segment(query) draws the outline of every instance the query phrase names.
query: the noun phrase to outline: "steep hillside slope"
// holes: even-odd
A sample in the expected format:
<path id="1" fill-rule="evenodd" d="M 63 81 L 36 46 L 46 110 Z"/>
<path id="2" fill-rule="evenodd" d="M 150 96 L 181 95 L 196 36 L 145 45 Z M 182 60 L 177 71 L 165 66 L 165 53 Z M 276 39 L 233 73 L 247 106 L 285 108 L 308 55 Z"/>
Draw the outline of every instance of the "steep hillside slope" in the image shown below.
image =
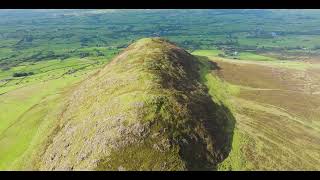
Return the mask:
<path id="1" fill-rule="evenodd" d="M 53 134 L 48 137 L 47 145 L 34 162 L 38 162 L 32 168 L 43 170 L 78 170 L 82 169 L 91 170 L 215 170 L 217 164 L 227 156 L 230 150 L 230 139 L 232 131 L 229 126 L 229 112 L 227 108 L 213 102 L 205 85 L 200 82 L 199 65 L 195 58 L 184 50 L 163 39 L 157 38 L 144 38 L 131 45 L 104 68 L 81 84 L 66 98 L 67 104 L 59 118 L 59 122 Z"/>
<path id="2" fill-rule="evenodd" d="M 320 95 L 319 97 L 320 68 L 319 63 L 312 63 L 297 61 L 250 61 L 226 59 L 218 57 L 204 55 L 198 58 L 204 62 L 212 62 L 216 64 L 215 70 L 208 73 L 206 76 L 209 92 L 214 92 L 213 96 L 225 93 L 225 95 L 218 98 L 228 104 L 236 121 L 233 131 L 232 148 L 228 157 L 219 166 L 218 170 L 320 170 L 320 133 L 319 129 L 320 121 Z"/>

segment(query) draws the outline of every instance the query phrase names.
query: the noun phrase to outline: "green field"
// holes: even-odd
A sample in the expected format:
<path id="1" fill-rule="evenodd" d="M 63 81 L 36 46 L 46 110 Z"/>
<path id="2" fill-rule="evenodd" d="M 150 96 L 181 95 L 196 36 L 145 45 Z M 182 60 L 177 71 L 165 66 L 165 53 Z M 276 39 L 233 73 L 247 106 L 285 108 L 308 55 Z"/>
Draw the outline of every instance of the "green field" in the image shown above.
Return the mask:
<path id="1" fill-rule="evenodd" d="M 239 59 L 242 60 L 247 60 L 262 61 L 274 61 L 278 60 L 278 59 L 270 57 L 265 56 L 252 53 L 244 52 L 242 54 L 242 51 L 239 55 Z"/>
<path id="2" fill-rule="evenodd" d="M 195 55 L 208 56 L 206 57 L 218 56 L 219 54 L 223 54 L 223 51 L 214 49 L 210 50 L 196 50 L 191 53 Z"/>

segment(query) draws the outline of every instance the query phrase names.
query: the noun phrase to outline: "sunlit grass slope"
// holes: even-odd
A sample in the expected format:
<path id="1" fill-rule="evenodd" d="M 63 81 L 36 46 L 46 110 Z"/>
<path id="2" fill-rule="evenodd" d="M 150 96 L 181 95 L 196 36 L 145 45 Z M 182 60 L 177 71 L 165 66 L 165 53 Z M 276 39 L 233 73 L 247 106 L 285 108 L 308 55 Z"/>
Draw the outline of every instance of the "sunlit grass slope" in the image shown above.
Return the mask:
<path id="1" fill-rule="evenodd" d="M 43 61 L 35 63 L 28 63 L 22 64 L 7 71 L 0 72 L 0 78 L 5 81 L 0 87 L 0 165 L 0 169 L 16 169 L 21 165 L 28 162 L 32 157 L 31 153 L 35 151 L 42 140 L 46 139 L 47 134 L 51 131 L 57 121 L 56 120 L 55 111 L 59 111 L 64 101 L 63 93 L 69 89 L 74 85 L 83 79 L 88 76 L 105 63 L 107 59 L 71 59 Z M 33 72 L 33 76 L 19 77 L 11 77 L 16 72 Z M 33 156 L 39 156 L 37 153 Z"/>
<path id="2" fill-rule="evenodd" d="M 215 92 L 224 96 L 212 95 L 213 99 L 222 101 L 228 106 L 235 118 L 235 127 L 233 132 L 232 147 L 228 156 L 223 162 L 218 165 L 218 170 L 320 170 L 320 163 L 319 159 L 320 155 L 319 107 L 320 98 L 317 92 L 319 92 L 320 69 L 318 65 L 305 62 L 277 61 L 260 62 L 254 61 L 243 61 L 233 60 L 209 56 L 209 59 L 204 57 L 198 58 L 205 64 L 215 63 L 215 68 L 211 68 L 211 71 L 203 71 L 210 92 Z"/>

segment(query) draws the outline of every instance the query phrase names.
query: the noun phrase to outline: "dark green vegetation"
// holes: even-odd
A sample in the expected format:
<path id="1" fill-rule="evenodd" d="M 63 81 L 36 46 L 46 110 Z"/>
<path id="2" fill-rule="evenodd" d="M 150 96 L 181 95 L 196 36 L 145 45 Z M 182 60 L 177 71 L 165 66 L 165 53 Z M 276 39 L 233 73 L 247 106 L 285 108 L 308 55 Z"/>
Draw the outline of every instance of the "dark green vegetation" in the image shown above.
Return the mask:
<path id="1" fill-rule="evenodd" d="M 319 145 L 319 76 L 320 12 L 316 10 L 0 10 L 0 169 L 164 169 L 168 170 L 187 169 L 249 170 L 264 169 L 319 169 L 320 150 Z M 116 59 L 124 59 L 129 61 L 108 64 L 106 69 L 102 69 L 113 57 L 138 39 L 157 36 L 164 37 L 197 56 L 197 60 L 186 53 L 175 55 L 188 59 L 191 65 L 178 66 L 168 60 L 179 63 L 181 59 L 169 56 L 166 60 L 157 56 L 153 53 L 167 49 L 168 44 L 159 39 L 152 45 L 163 44 L 164 48 L 154 49 L 144 48 L 135 56 L 150 57 L 146 66 L 139 67 L 140 61 L 129 56 L 123 57 L 131 49 L 125 51 Z M 127 139 L 115 135 L 128 132 L 135 123 L 135 116 L 141 116 L 142 121 L 132 133 L 138 132 L 138 136 L 133 136 L 129 141 L 140 142 L 125 148 Z M 161 135 L 163 141 L 138 137 L 149 133 L 143 131 L 149 129 L 152 134 L 163 127 L 169 127 Z M 219 128 L 215 131 L 193 128 L 212 120 Z M 218 142 L 210 143 L 206 138 L 188 139 L 188 134 L 198 137 L 209 137 Z M 104 105 L 102 100 L 109 100 L 110 105 L 100 112 L 98 105 Z M 98 141 L 101 149 L 92 154 L 91 149 L 96 147 L 91 144 Z M 79 128 L 81 132 L 65 139 L 62 132 L 73 134 Z M 104 113 L 109 113 L 102 122 L 96 120 Z M 126 157 L 133 155 L 142 161 L 138 162 Z M 143 105 L 135 102 L 141 99 L 149 103 Z M 129 116 L 116 116 L 117 112 L 127 113 Z M 117 147 L 101 148 L 110 143 Z M 213 149 L 198 144 L 212 144 Z M 185 119 L 180 124 L 172 119 Z M 160 59 L 162 62 L 152 63 L 152 59 Z M 84 128 L 87 122 L 93 131 Z M 113 128 L 100 126 L 104 122 Z M 81 138 L 85 133 L 92 139 Z M 114 139 L 122 139 L 117 146 Z M 99 96 L 103 90 L 110 93 Z M 204 120 L 198 123 L 192 123 L 200 118 Z M 195 151 L 199 152 L 198 156 L 191 156 Z M 158 117 L 161 123 L 153 124 Z M 115 127 L 123 122 L 120 130 Z M 107 85 L 113 87 L 109 90 L 105 89 Z M 79 142 L 79 145 L 69 143 L 65 142 Z M 95 129 L 96 122 L 101 128 Z M 149 44 L 147 39 L 140 41 Z M 138 80 L 133 76 L 144 77 Z M 85 120 L 87 114 L 93 115 Z M 110 139 L 104 138 L 105 132 Z M 102 132 L 101 137 L 94 136 Z M 168 162 L 165 166 L 159 162 Z M 182 143 L 186 141 L 194 145 Z"/>
<path id="2" fill-rule="evenodd" d="M 11 76 L 15 77 L 19 77 L 28 76 L 35 74 L 32 72 L 16 72 Z"/>

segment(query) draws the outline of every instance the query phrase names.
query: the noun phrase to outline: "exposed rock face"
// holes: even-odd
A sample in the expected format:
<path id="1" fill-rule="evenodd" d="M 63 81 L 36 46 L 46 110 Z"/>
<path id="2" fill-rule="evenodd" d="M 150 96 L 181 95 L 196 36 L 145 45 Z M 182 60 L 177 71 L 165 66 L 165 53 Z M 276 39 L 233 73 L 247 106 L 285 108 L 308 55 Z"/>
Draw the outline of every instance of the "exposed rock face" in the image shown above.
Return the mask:
<path id="1" fill-rule="evenodd" d="M 68 103 L 60 120 L 60 125 L 57 132 L 50 141 L 49 145 L 41 157 L 39 170 L 214 170 L 216 164 L 225 157 L 225 142 L 227 138 L 224 129 L 226 118 L 215 116 L 215 110 L 216 106 L 212 101 L 205 88 L 199 81 L 198 66 L 196 59 L 186 51 L 163 39 L 157 38 L 144 38 L 131 45 L 102 70 L 82 83 L 69 98 Z"/>

